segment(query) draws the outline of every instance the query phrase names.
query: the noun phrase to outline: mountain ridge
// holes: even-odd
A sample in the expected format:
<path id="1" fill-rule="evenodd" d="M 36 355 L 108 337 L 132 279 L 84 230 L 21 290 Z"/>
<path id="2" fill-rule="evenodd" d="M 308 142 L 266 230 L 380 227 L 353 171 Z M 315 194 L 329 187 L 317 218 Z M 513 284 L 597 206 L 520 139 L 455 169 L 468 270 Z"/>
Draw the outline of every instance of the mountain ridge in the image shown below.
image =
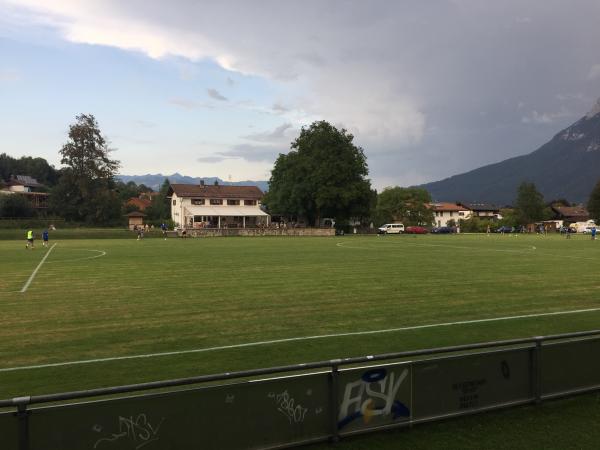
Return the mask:
<path id="1" fill-rule="evenodd" d="M 525 181 L 534 183 L 547 201 L 564 198 L 572 202 L 586 203 L 591 191 L 600 178 L 600 98 L 590 111 L 570 126 L 557 133 L 547 142 L 531 153 L 514 157 L 438 181 L 417 186 L 429 191 L 435 201 L 450 201 L 483 202 L 506 205 L 514 202 L 518 185 Z"/>
<path id="2" fill-rule="evenodd" d="M 260 180 L 256 181 L 248 180 L 234 182 L 222 180 L 218 177 L 194 177 L 183 175 L 177 172 L 170 175 L 164 175 L 160 173 L 156 174 L 132 175 L 120 174 L 116 176 L 117 179 L 125 183 L 132 181 L 137 184 L 143 184 L 157 191 L 166 178 L 172 183 L 193 184 L 199 184 L 202 180 L 207 184 L 214 184 L 215 181 L 223 185 L 244 185 L 257 186 L 265 193 L 268 189 L 268 181 Z"/>

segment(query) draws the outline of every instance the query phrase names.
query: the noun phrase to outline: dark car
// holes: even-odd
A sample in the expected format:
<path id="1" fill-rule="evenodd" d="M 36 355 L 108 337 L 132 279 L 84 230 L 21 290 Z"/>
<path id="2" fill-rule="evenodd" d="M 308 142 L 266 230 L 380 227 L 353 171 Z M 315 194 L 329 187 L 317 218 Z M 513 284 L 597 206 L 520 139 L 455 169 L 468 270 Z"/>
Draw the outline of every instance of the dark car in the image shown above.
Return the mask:
<path id="1" fill-rule="evenodd" d="M 427 228 L 420 226 L 408 226 L 407 228 L 406 226 L 404 233 L 407 234 L 424 234 L 428 233 L 428 232 Z"/>
<path id="2" fill-rule="evenodd" d="M 442 227 L 437 227 L 433 228 L 431 232 L 433 233 L 440 234 L 448 234 L 456 232 L 454 231 L 456 230 L 452 227 L 449 227 L 446 226 Z"/>
<path id="3" fill-rule="evenodd" d="M 513 232 L 513 227 L 509 226 L 502 226 L 495 230 L 496 233 L 509 233 Z"/>

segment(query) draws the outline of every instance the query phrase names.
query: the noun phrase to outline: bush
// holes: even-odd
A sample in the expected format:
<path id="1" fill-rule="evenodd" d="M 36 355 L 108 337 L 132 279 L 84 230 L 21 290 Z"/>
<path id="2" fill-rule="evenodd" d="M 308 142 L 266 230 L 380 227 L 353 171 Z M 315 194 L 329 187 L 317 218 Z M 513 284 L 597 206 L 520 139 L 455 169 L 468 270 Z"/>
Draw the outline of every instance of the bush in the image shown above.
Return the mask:
<path id="1" fill-rule="evenodd" d="M 33 217 L 35 213 L 28 200 L 24 196 L 17 194 L 4 194 L 0 196 L 0 217 L 16 218 Z"/>

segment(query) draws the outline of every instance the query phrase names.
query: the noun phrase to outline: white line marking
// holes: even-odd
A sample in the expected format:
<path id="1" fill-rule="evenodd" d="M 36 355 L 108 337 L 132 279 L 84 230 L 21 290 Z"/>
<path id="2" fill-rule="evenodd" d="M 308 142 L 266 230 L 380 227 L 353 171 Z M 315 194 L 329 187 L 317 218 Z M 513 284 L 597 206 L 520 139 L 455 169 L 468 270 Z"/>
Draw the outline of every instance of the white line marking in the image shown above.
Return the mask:
<path id="1" fill-rule="evenodd" d="M 407 331 L 438 327 L 442 327 L 499 321 L 548 316 L 552 316 L 561 315 L 600 311 L 600 307 L 594 308 L 566 311 L 562 311 L 492 318 L 422 325 L 410 326 L 380 330 L 364 331 L 331 334 L 310 336 L 296 337 L 246 343 L 177 351 L 103 358 L 35 365 L 4 368 L 0 368 L 0 373 L 23 370 L 88 364 L 106 362 L 137 359 L 198 353 L 221 350 L 250 347 L 299 341 L 351 336 L 378 334 L 396 332 Z"/>
<path id="2" fill-rule="evenodd" d="M 33 280 L 38 271 L 41 267 L 51 252 L 57 244 L 55 242 L 46 253 L 40 262 L 27 281 L 23 287 L 20 292 L 22 293 L 26 292 L 26 291 Z"/>
<path id="3" fill-rule="evenodd" d="M 96 252 L 100 254 L 92 256 L 86 257 L 77 258 L 62 260 L 51 261 L 47 264 L 56 263 L 71 262 L 76 261 L 87 260 L 92 259 L 99 258 L 106 255 L 106 251 L 95 250 L 91 249 L 75 249 L 78 250 L 92 252 Z"/>

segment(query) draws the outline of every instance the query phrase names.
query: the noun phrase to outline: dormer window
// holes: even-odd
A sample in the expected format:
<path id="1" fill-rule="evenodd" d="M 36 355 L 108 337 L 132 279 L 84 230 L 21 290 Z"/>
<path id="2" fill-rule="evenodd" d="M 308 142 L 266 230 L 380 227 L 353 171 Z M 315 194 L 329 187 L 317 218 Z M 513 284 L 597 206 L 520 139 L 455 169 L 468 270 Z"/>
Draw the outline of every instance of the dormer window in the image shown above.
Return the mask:
<path id="1" fill-rule="evenodd" d="M 204 205 L 205 203 L 205 199 L 192 198 L 191 200 L 191 204 L 194 205 Z"/>
<path id="2" fill-rule="evenodd" d="M 256 200 L 250 200 L 246 199 L 245 201 L 244 199 L 244 205 L 249 206 L 254 206 L 258 203 L 257 202 Z"/>
<path id="3" fill-rule="evenodd" d="M 210 205 L 221 205 L 223 204 L 223 200 L 221 199 L 210 199 Z"/>
<path id="4" fill-rule="evenodd" d="M 231 206 L 240 205 L 240 200 L 232 199 L 228 199 L 227 201 L 227 205 Z"/>

